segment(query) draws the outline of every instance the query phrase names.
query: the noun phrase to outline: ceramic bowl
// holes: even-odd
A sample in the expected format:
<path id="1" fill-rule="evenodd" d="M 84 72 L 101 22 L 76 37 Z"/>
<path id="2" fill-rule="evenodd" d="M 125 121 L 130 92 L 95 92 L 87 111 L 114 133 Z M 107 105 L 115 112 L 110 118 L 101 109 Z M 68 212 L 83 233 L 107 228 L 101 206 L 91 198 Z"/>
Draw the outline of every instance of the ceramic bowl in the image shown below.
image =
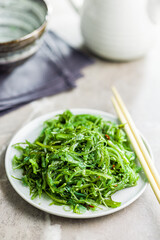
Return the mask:
<path id="1" fill-rule="evenodd" d="M 42 41 L 42 36 L 45 30 L 47 25 L 48 15 L 48 6 L 44 0 L 20 0 L 22 1 L 14 0 L 6 0 L 0 2 L 0 69 L 3 70 L 9 69 L 24 62 L 27 59 L 33 55 L 38 49 Z"/>

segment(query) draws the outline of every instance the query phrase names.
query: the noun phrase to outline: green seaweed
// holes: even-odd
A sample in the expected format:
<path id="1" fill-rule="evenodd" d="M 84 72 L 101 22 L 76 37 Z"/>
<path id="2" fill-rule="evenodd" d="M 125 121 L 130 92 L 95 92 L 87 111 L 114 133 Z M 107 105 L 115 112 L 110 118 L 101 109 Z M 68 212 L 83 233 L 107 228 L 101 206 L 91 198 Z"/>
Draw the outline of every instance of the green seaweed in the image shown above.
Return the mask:
<path id="1" fill-rule="evenodd" d="M 21 180 L 24 185 L 30 188 L 30 193 L 32 199 L 45 193 L 52 200 L 51 204 L 64 205 L 77 214 L 81 214 L 88 210 L 96 211 L 102 205 L 108 208 L 114 208 L 119 207 L 121 203 L 113 201 L 111 197 L 114 193 L 122 189 L 136 185 L 139 177 L 139 169 L 135 163 L 136 156 L 123 129 L 124 125 L 119 125 L 113 122 L 107 121 L 100 117 L 87 114 L 78 115 L 74 115 L 67 109 L 64 113 L 44 122 L 44 128 L 37 139 L 32 143 L 27 141 L 24 143 L 18 143 L 13 146 L 20 152 L 20 156 L 13 157 L 13 165 L 16 170 L 18 168 L 23 170 L 23 176 Z"/>

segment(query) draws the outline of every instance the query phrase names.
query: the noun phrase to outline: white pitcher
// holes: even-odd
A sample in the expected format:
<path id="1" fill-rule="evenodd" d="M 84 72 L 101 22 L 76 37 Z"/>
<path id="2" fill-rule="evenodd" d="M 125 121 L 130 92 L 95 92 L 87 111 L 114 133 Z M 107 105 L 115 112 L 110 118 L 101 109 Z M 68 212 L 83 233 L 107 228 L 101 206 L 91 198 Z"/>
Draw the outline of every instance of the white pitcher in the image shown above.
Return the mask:
<path id="1" fill-rule="evenodd" d="M 127 60 L 131 60 L 143 56 L 153 44 L 156 37 L 157 31 L 157 27 L 154 21 L 154 15 L 153 17 L 154 9 L 158 9 L 158 5 L 154 5 L 152 0 L 84 0 L 82 8 L 80 9 L 76 7 L 74 0 L 70 0 L 73 7 L 80 13 L 81 19 L 81 28 L 82 34 L 84 38 L 85 43 L 90 50 L 100 56 L 109 59 L 122 61 Z M 153 0 L 156 1 L 160 3 L 160 0 Z"/>

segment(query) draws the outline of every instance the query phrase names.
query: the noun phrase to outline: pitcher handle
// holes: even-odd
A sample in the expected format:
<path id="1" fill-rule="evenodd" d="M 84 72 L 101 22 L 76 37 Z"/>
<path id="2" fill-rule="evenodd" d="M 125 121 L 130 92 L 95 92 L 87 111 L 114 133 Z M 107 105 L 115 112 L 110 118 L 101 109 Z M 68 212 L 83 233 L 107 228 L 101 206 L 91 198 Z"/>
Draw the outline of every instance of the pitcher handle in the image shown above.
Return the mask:
<path id="1" fill-rule="evenodd" d="M 68 0 L 71 5 L 75 11 L 79 14 L 80 14 L 81 7 L 76 4 L 74 0 Z"/>

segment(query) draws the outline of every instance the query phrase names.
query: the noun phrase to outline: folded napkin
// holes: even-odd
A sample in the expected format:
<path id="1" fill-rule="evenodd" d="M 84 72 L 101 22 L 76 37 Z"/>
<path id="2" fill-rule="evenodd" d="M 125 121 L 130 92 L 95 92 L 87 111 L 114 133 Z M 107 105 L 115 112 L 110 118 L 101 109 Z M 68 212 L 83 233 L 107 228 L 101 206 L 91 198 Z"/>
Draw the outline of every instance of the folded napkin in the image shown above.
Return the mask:
<path id="1" fill-rule="evenodd" d="M 54 33 L 50 31 L 47 31 L 44 37 L 44 41 L 41 47 L 37 53 L 31 58 L 22 65 L 18 67 L 12 71 L 8 73 L 0 72 L 0 116 L 23 105 L 34 100 L 47 96 L 53 95 L 61 92 L 66 91 L 75 87 L 75 81 L 82 76 L 81 69 L 86 66 L 93 63 L 93 60 L 83 53 L 71 47 L 67 43 Z"/>

